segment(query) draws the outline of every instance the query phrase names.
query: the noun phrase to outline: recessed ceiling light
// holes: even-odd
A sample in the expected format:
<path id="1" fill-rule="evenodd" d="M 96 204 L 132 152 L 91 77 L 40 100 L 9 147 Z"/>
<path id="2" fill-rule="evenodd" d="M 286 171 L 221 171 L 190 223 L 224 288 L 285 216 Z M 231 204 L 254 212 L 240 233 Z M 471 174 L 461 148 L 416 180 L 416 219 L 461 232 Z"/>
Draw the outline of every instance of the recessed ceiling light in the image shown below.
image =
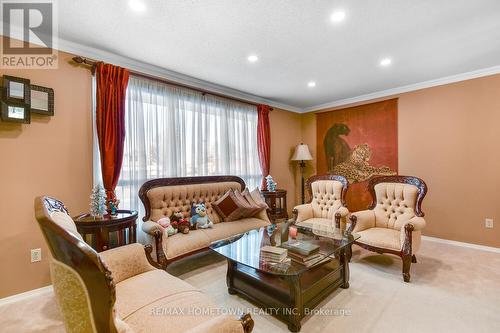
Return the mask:
<path id="1" fill-rule="evenodd" d="M 390 58 L 383 58 L 380 62 L 380 66 L 386 67 L 392 64 L 392 59 Z"/>
<path id="2" fill-rule="evenodd" d="M 252 63 L 257 62 L 259 58 L 258 57 L 257 55 L 249 55 L 247 59 L 248 59 L 248 61 Z"/>
<path id="3" fill-rule="evenodd" d="M 337 23 L 341 22 L 345 19 L 346 15 L 347 14 L 343 11 L 335 11 L 331 16 L 330 18 L 332 22 Z"/>
<path id="4" fill-rule="evenodd" d="M 315 87 L 316 86 L 316 82 L 312 81 L 308 82 L 307 86 L 311 88 Z"/>
<path id="5" fill-rule="evenodd" d="M 144 2 L 140 0 L 129 0 L 128 4 L 131 9 L 137 12 L 143 12 L 146 10 L 146 6 Z"/>

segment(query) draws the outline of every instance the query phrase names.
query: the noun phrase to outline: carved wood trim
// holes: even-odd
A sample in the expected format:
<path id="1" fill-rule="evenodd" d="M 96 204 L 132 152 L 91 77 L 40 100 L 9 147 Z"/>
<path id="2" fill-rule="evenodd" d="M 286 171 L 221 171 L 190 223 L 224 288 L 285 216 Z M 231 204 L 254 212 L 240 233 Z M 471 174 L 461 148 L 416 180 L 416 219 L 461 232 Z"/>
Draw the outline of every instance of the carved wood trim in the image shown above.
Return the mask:
<path id="1" fill-rule="evenodd" d="M 254 325 L 254 321 L 249 313 L 245 313 L 241 315 L 239 319 L 240 320 L 243 327 L 243 329 L 244 333 L 250 333 L 253 331 Z"/>
<path id="2" fill-rule="evenodd" d="M 143 217 L 143 221 L 148 221 L 150 217 L 151 211 L 151 205 L 149 199 L 147 195 L 148 191 L 152 189 L 157 187 L 170 186 L 187 185 L 198 184 L 215 183 L 224 182 L 238 182 L 241 186 L 241 191 L 243 191 L 246 186 L 244 180 L 237 176 L 233 176 L 226 175 L 222 176 L 210 176 L 188 177 L 164 178 L 153 179 L 145 182 L 141 187 L 139 191 L 139 197 L 144 206 L 145 210 L 145 216 Z"/>
<path id="3" fill-rule="evenodd" d="M 417 177 L 411 176 L 393 175 L 395 176 L 377 176 L 371 178 L 368 184 L 368 190 L 372 198 L 372 202 L 368 208 L 370 210 L 375 208 L 377 201 L 374 186 L 380 183 L 394 183 L 407 184 L 416 186 L 418 190 L 418 194 L 415 207 L 415 214 L 420 217 L 426 215 L 422 212 L 421 207 L 422 202 L 427 192 L 427 186 L 425 182 L 421 179 Z"/>
<path id="4" fill-rule="evenodd" d="M 343 207 L 347 207 L 345 199 L 345 196 L 347 192 L 348 188 L 348 182 L 346 178 L 342 176 L 338 175 L 330 174 L 321 174 L 319 175 L 315 175 L 308 178 L 306 182 L 306 187 L 309 194 L 309 200 L 306 202 L 309 203 L 312 201 L 312 183 L 316 181 L 323 180 L 328 180 L 337 181 L 341 183 L 342 185 L 341 200 Z"/>
<path id="5" fill-rule="evenodd" d="M 113 319 L 113 308 L 116 298 L 115 286 L 113 282 L 111 273 L 104 264 L 95 250 L 79 238 L 68 232 L 53 221 L 50 217 L 51 212 L 57 211 L 68 213 L 67 209 L 62 202 L 56 199 L 44 196 L 35 198 L 35 216 L 52 254 L 55 259 L 71 267 L 78 272 L 84 283 L 88 291 L 93 316 L 97 331 L 105 333 L 115 333 L 117 332 Z"/>

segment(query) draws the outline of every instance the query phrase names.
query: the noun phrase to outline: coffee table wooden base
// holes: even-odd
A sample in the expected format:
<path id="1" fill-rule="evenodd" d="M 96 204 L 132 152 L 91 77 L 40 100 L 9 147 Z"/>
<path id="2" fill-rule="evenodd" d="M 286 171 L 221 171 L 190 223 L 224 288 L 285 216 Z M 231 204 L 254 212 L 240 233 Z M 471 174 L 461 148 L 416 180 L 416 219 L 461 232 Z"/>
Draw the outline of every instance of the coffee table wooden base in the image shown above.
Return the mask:
<path id="1" fill-rule="evenodd" d="M 261 272 L 228 259 L 228 267 L 226 279 L 229 294 L 239 294 L 265 310 L 270 314 L 282 320 L 288 324 L 288 329 L 293 332 L 299 332 L 301 328 L 301 320 L 320 302 L 339 287 L 349 288 L 349 271 L 347 259 L 343 250 L 337 258 L 333 258 L 327 263 L 311 269 L 299 275 L 276 275 Z"/>

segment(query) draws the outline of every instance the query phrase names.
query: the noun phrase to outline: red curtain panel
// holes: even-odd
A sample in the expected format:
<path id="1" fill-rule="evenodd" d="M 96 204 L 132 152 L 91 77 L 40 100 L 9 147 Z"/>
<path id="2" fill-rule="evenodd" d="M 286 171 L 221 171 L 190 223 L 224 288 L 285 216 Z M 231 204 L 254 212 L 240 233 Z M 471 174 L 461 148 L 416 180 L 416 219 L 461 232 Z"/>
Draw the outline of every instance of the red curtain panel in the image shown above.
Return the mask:
<path id="1" fill-rule="evenodd" d="M 115 199 L 115 190 L 119 177 L 122 164 L 125 133 L 125 106 L 126 90 L 129 78 L 129 70 L 120 67 L 100 62 L 96 66 L 96 80 L 97 84 L 96 99 L 96 124 L 101 162 L 101 168 L 103 183 L 108 199 Z"/>
<path id="2" fill-rule="evenodd" d="M 270 127 L 269 118 L 270 106 L 266 105 L 257 105 L 258 115 L 257 138 L 259 161 L 260 159 L 260 166 L 263 177 L 265 177 L 269 174 L 270 168 L 270 154 L 271 146 Z M 264 178 L 262 180 L 261 189 L 266 191 L 267 187 L 266 182 Z"/>

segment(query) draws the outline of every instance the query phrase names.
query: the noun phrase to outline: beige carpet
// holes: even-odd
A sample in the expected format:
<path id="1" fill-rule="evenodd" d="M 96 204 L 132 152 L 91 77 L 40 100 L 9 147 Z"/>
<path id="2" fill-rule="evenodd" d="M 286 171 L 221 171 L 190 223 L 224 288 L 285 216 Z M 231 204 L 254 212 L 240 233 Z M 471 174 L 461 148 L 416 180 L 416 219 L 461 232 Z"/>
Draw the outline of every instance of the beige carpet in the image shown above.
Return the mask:
<path id="1" fill-rule="evenodd" d="M 373 254 L 356 247 L 351 266 L 350 288 L 330 295 L 319 307 L 339 315 L 315 315 L 304 319 L 301 332 L 459 332 L 500 332 L 500 254 L 424 241 L 418 257 L 419 263 L 412 265 L 412 282 L 407 284 L 402 281 L 400 260 L 395 257 Z M 171 265 L 168 271 L 207 292 L 220 307 L 244 309 L 253 308 L 252 304 L 237 296 L 227 295 L 225 281 L 226 263 L 212 253 L 198 255 Z M 48 296 L 33 298 L 24 302 L 0 307 L 0 332 L 65 332 L 52 294 Z M 286 325 L 268 315 L 254 315 L 255 323 L 254 332 L 288 332 Z"/>

